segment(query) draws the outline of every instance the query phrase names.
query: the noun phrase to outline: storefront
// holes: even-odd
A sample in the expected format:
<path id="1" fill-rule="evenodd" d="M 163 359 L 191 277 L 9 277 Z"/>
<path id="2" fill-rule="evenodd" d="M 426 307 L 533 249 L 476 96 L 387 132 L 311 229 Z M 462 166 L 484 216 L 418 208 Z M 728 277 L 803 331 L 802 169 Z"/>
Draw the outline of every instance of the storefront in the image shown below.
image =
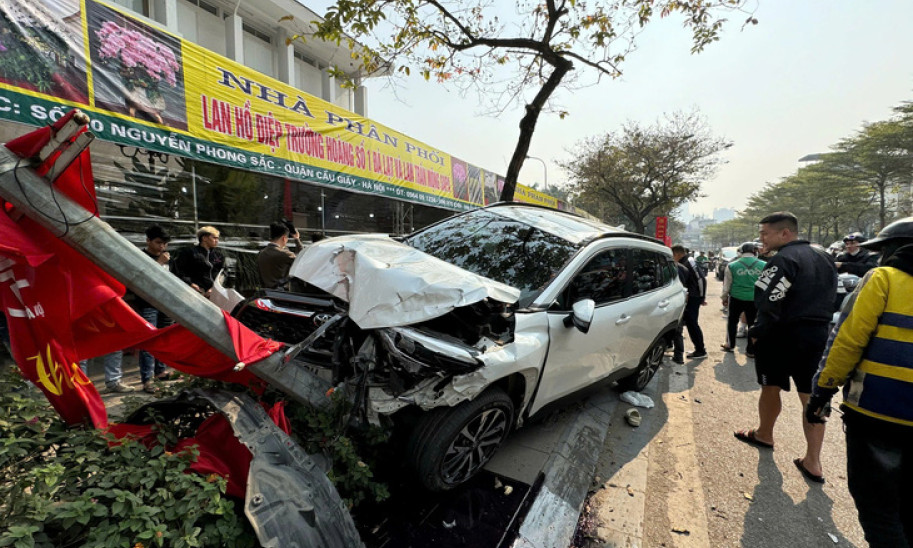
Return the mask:
<path id="1" fill-rule="evenodd" d="M 58 118 L 70 108 L 81 108 L 91 116 L 91 129 L 98 138 L 92 149 L 99 214 L 121 232 L 137 237 L 148 224 L 158 223 L 187 238 L 200 226 L 210 224 L 221 228 L 229 238 L 263 239 L 269 223 L 285 216 L 305 233 L 383 232 L 400 235 L 447 216 L 497 200 L 504 179 L 359 115 L 261 74 L 127 14 L 118 7 L 93 0 L 0 0 L 0 140 L 7 140 Z M 519 184 L 516 199 L 558 208 L 565 208 L 553 198 Z"/>

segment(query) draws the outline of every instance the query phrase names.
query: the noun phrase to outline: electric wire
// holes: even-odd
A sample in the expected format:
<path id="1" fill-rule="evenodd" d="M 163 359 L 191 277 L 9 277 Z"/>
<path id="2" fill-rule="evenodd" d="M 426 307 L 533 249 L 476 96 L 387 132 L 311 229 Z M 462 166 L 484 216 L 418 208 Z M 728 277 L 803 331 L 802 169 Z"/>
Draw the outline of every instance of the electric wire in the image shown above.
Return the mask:
<path id="1" fill-rule="evenodd" d="M 86 218 L 78 221 L 70 221 L 59 202 L 54 182 L 49 180 L 51 198 L 56 206 L 61 218 L 56 218 L 52 215 L 40 209 L 34 204 L 29 196 L 25 186 L 19 176 L 19 171 L 22 167 L 23 156 L 18 158 L 13 169 L 14 179 L 22 195 L 31 208 L 54 223 L 65 226 L 63 232 L 56 237 L 61 238 L 65 237 L 69 232 L 71 228 L 87 222 L 99 214 L 99 209 L 97 197 L 93 196 L 86 185 L 83 167 L 83 157 L 81 153 L 76 160 L 78 164 L 80 184 L 83 190 L 92 203 L 94 211 Z M 71 169 L 74 166 L 70 165 L 64 171 Z"/>

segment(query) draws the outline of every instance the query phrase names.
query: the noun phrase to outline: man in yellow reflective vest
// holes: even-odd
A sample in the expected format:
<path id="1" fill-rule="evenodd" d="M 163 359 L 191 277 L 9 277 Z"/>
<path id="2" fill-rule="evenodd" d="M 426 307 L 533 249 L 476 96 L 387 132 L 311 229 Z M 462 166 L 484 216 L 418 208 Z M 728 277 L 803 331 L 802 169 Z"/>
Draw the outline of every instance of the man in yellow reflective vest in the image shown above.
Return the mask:
<path id="1" fill-rule="evenodd" d="M 847 449 L 848 488 L 854 499 L 865 536 L 871 547 L 913 548 L 913 216 L 890 224 L 862 247 L 882 252 L 880 267 L 868 272 L 851 297 L 832 333 L 813 385 L 813 393 L 805 410 L 808 422 L 823 422 L 828 413 L 830 400 L 840 385 L 845 385 L 843 404 Z"/>

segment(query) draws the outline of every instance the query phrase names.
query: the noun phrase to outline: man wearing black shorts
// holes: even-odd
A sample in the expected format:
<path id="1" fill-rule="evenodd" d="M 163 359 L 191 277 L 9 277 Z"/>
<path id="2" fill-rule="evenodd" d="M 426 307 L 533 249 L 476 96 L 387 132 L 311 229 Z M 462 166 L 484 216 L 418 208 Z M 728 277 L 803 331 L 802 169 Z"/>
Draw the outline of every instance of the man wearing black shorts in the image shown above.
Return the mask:
<path id="1" fill-rule="evenodd" d="M 755 343 L 755 363 L 758 381 L 761 386 L 758 428 L 735 432 L 736 438 L 752 445 L 772 449 L 774 444 L 774 426 L 781 410 L 781 390 L 789 391 L 792 379 L 804 410 L 810 396 L 812 379 L 826 344 L 833 300 L 836 293 L 837 273 L 834 264 L 824 253 L 810 246 L 808 241 L 798 240 L 798 219 L 789 212 L 777 212 L 760 220 L 760 238 L 766 249 L 778 252 L 769 261 L 755 285 L 756 322 L 747 334 Z M 805 456 L 793 461 L 807 479 L 818 482 L 824 482 L 820 458 L 824 434 L 824 424 L 810 424 L 803 415 L 803 428 L 807 444 Z"/>

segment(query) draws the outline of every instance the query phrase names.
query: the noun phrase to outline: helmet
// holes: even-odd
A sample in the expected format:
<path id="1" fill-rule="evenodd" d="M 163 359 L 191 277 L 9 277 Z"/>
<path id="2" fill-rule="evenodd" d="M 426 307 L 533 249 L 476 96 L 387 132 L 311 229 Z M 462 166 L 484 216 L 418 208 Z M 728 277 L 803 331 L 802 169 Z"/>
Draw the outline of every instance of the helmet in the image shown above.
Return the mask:
<path id="1" fill-rule="evenodd" d="M 876 237 L 865 242 L 862 247 L 878 250 L 887 243 L 892 240 L 903 239 L 913 241 L 913 217 L 906 217 L 893 222 L 886 226 L 878 233 Z"/>
<path id="2" fill-rule="evenodd" d="M 756 242 L 744 242 L 739 248 L 739 253 L 751 253 L 756 254 L 758 248 Z"/>
<path id="3" fill-rule="evenodd" d="M 860 245 L 868 240 L 861 233 L 857 231 L 847 235 L 843 238 L 843 242 L 853 241 L 858 242 Z"/>

